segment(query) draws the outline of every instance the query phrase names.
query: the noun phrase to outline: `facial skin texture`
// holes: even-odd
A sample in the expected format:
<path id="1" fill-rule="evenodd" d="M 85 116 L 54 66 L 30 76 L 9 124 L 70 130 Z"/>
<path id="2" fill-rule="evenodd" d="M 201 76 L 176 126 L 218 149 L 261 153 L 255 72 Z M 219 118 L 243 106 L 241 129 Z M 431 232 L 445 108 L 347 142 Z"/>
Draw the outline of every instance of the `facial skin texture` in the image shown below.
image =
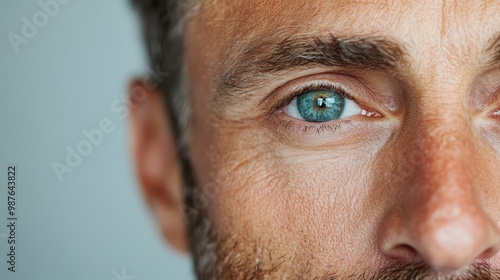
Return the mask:
<path id="1" fill-rule="evenodd" d="M 189 134 L 189 166 L 195 185 L 206 200 L 196 208 L 198 219 L 186 224 L 182 218 L 182 164 L 175 154 L 176 148 L 160 94 L 136 82 L 131 90 L 147 92 L 147 98 L 132 109 L 134 147 L 139 176 L 147 198 L 151 201 L 166 237 L 175 247 L 185 251 L 188 246 L 187 227 L 204 232 L 204 239 L 194 233 L 189 236 L 200 279 L 373 279 L 489 279 L 500 279 L 500 230 L 500 120 L 498 111 L 500 107 L 500 1 L 396 1 L 204 0 L 193 14 L 186 29 L 186 62 L 192 112 Z M 281 110 L 290 102 L 295 88 L 317 82 L 332 84 L 346 90 L 368 114 L 319 124 L 293 119 Z M 393 59 L 386 63 L 326 63 L 312 59 L 313 63 L 297 65 L 278 59 L 270 63 L 271 54 L 283 53 L 283 43 L 292 40 L 284 52 L 297 55 L 299 47 L 320 41 L 332 45 L 337 39 L 343 42 L 355 41 L 364 46 L 371 44 Z M 203 217 L 206 225 L 192 224 Z"/>

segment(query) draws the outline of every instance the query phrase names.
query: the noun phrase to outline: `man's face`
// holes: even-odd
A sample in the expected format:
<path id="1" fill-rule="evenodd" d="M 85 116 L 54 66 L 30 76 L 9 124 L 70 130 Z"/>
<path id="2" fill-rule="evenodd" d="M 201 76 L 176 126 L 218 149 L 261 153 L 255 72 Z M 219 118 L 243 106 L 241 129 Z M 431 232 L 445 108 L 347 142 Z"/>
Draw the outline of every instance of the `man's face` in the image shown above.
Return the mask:
<path id="1" fill-rule="evenodd" d="M 500 230 L 500 39 L 500 1 L 390 1 L 216 0 L 203 2 L 189 20 L 186 35 L 186 64 L 192 104 L 192 116 L 189 133 L 191 162 L 198 187 L 210 199 L 203 210 L 211 222 L 216 241 L 218 276 L 230 279 L 270 278 L 275 279 L 308 279 L 332 277 L 382 277 L 383 273 L 397 277 L 466 275 L 486 278 L 489 268 L 500 268 Z"/>

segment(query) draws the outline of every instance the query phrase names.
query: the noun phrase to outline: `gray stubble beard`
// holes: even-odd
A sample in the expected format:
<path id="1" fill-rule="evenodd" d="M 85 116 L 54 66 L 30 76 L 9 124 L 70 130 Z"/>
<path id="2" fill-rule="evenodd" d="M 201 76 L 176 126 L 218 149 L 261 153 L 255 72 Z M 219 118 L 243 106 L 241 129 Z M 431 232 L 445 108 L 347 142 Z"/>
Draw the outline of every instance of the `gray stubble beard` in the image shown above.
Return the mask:
<path id="1" fill-rule="evenodd" d="M 196 276 L 198 280 L 232 279 L 270 279 L 275 273 L 281 269 L 286 260 L 290 260 L 292 258 L 284 256 L 276 260 L 268 259 L 266 263 L 262 261 L 256 262 L 256 256 L 247 251 L 251 249 L 255 252 L 259 251 L 258 244 L 245 243 L 235 237 L 224 240 L 218 236 L 207 211 L 207 199 L 196 183 L 196 179 L 189 160 L 183 160 L 184 193 L 186 206 L 183 210 L 188 224 L 189 243 L 193 259 Z M 362 273 L 355 275 L 350 275 L 347 279 L 372 280 L 384 279 L 389 280 L 409 279 L 464 280 L 478 279 L 483 280 L 500 280 L 500 270 L 492 268 L 486 261 L 480 261 L 471 265 L 470 269 L 451 275 L 443 275 L 437 274 L 425 263 L 407 264 L 395 264 L 381 269 L 375 272 L 366 270 Z M 303 279 L 326 280 L 343 279 L 347 277 L 339 277 L 334 273 L 327 272 L 321 276 L 312 276 L 307 272 L 295 272 L 295 276 L 291 275 L 284 279 Z M 271 256 L 270 251 L 264 254 Z M 248 248 L 252 246 L 256 248 Z"/>

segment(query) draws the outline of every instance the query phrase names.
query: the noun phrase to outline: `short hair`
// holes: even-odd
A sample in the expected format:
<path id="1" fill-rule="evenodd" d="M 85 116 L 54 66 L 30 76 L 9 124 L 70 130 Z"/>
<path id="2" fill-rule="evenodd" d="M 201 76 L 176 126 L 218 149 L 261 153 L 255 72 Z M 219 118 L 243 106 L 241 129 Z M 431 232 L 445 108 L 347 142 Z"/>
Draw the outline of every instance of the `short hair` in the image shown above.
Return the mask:
<path id="1" fill-rule="evenodd" d="M 149 58 L 149 63 L 153 73 L 167 73 L 167 76 L 162 75 L 161 79 L 156 80 L 159 90 L 163 94 L 172 124 L 177 143 L 181 153 L 187 153 L 187 128 L 189 120 L 190 112 L 188 93 L 188 87 L 185 76 L 184 57 L 184 32 L 188 9 L 194 1 L 190 0 L 131 0 L 134 7 L 138 10 L 142 22 L 143 34 Z"/>
<path id="2" fill-rule="evenodd" d="M 190 111 L 187 80 L 185 71 L 184 36 L 185 25 L 190 17 L 188 13 L 196 9 L 195 3 L 200 3 L 200 0 L 131 0 L 133 4 L 140 14 L 143 25 L 143 32 L 149 56 L 150 66 L 154 72 L 169 73 L 157 82 L 160 90 L 164 96 L 176 138 L 179 156 L 182 168 L 184 199 L 183 212 L 189 223 L 188 229 L 191 251 L 195 257 L 209 255 L 213 257 L 202 261 L 195 259 L 195 266 L 199 275 L 212 275 L 213 265 L 206 260 L 214 260 L 213 246 L 210 245 L 207 232 L 211 232 L 210 223 L 201 208 L 197 210 L 197 205 L 201 205 L 202 195 L 196 186 L 194 175 L 188 151 L 188 126 Z M 197 211 L 190 211 L 191 208 Z"/>

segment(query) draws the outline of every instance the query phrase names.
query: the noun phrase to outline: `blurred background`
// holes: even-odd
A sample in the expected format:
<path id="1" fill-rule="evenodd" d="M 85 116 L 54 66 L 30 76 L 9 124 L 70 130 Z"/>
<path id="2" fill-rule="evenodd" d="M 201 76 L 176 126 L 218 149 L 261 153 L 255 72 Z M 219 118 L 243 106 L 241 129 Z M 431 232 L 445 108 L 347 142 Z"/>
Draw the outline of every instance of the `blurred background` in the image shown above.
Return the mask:
<path id="1" fill-rule="evenodd" d="M 162 239 L 144 203 L 136 180 L 130 153 L 126 95 L 130 79 L 148 72 L 147 60 L 141 38 L 139 22 L 128 0 L 21 0 L 23 1 L 0 1 L 0 261 L 0 280 L 59 279 L 145 280 L 166 279 L 193 279 L 189 257 L 173 252 Z M 16 273 L 8 271 L 8 251 L 7 172 L 8 165 L 16 165 Z"/>

